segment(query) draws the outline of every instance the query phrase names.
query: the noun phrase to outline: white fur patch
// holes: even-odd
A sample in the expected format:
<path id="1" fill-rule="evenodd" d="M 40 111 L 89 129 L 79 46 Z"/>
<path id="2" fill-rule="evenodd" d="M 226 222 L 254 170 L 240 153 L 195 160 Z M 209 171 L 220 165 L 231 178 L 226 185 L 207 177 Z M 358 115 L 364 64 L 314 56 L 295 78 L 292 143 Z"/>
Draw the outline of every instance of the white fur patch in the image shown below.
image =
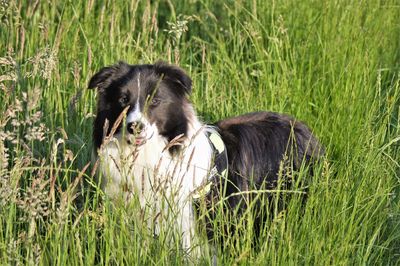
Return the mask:
<path id="1" fill-rule="evenodd" d="M 143 115 L 139 109 L 139 108 L 138 104 L 136 104 L 133 110 L 129 112 L 126 118 L 126 123 L 131 123 L 141 121 L 143 117 Z"/>
<path id="2" fill-rule="evenodd" d="M 102 178 L 101 183 L 103 189 L 108 196 L 112 198 L 122 197 L 125 201 L 130 201 L 132 197 L 137 196 L 143 209 L 148 208 L 149 212 L 149 228 L 155 226 L 156 231 L 160 230 L 161 223 L 166 222 L 167 226 L 176 225 L 183 235 L 183 248 L 188 249 L 192 247 L 195 228 L 191 197 L 193 191 L 206 181 L 212 158 L 212 149 L 207 138 L 205 128 L 194 115 L 192 107 L 188 106 L 185 111 L 193 114 L 190 120 L 187 139 L 183 141 L 182 153 L 172 158 L 166 148 L 168 144 L 166 139 L 160 135 L 155 124 L 151 124 L 142 116 L 138 118 L 144 123 L 144 134 L 148 140 L 140 147 L 128 143 L 126 135 L 119 133 L 98 152 L 100 159 L 99 173 Z M 140 114 L 138 105 L 127 115 L 127 121 L 134 122 Z M 154 217 L 162 217 L 157 219 Z"/>

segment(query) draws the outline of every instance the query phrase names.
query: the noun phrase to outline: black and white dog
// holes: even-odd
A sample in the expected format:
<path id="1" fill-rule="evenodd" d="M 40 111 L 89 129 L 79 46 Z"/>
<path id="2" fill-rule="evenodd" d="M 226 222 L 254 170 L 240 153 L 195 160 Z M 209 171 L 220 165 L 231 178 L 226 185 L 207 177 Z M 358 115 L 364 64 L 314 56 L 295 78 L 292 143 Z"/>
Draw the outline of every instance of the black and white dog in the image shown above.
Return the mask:
<path id="1" fill-rule="evenodd" d="M 145 65 L 130 65 L 123 62 L 103 68 L 90 79 L 89 88 L 98 88 L 98 99 L 97 114 L 94 124 L 93 136 L 96 152 L 100 163 L 98 169 L 101 185 L 107 195 L 113 198 L 121 197 L 128 202 L 134 197 L 138 197 L 142 208 L 148 207 L 164 218 L 173 222 L 182 234 L 183 248 L 190 248 L 193 244 L 195 224 L 193 205 L 193 200 L 220 185 L 223 178 L 229 180 L 224 188 L 224 196 L 229 198 L 229 207 L 236 208 L 241 201 L 238 197 L 228 197 L 232 194 L 256 188 L 272 189 L 276 186 L 280 169 L 284 160 L 288 161 L 293 170 L 298 170 L 303 162 L 312 163 L 322 155 L 323 149 L 308 127 L 288 116 L 270 112 L 257 112 L 220 121 L 212 127 L 204 125 L 198 118 L 193 107 L 188 98 L 192 88 L 191 78 L 180 68 L 163 62 Z"/>

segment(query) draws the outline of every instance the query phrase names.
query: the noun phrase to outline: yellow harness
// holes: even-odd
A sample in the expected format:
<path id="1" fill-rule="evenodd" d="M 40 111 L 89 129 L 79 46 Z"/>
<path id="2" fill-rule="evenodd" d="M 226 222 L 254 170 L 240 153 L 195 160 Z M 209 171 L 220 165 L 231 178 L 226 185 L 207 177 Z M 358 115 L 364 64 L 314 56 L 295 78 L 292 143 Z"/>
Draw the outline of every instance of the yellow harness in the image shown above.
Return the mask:
<path id="1" fill-rule="evenodd" d="M 213 149 L 213 161 L 214 165 L 211 169 L 208 177 L 204 185 L 202 185 L 194 191 L 192 198 L 196 200 L 203 198 L 209 194 L 213 186 L 216 182 L 216 178 L 218 181 L 222 178 L 226 178 L 228 170 L 228 160 L 227 151 L 224 143 L 219 133 L 213 128 L 209 128 L 207 132 L 207 136 L 210 143 Z"/>

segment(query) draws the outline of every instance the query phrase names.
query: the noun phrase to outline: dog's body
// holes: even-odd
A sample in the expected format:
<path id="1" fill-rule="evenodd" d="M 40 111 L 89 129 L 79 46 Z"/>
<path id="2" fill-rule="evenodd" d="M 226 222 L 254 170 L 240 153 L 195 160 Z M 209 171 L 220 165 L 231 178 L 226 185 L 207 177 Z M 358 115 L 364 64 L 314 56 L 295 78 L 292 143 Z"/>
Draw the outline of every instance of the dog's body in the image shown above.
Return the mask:
<path id="1" fill-rule="evenodd" d="M 94 141 L 100 162 L 99 172 L 103 189 L 111 197 L 122 197 L 128 201 L 134 196 L 138 196 L 142 208 L 148 207 L 165 219 L 173 222 L 183 235 L 183 248 L 191 247 L 194 234 L 194 214 L 192 200 L 194 194 L 205 184 L 209 182 L 210 170 L 213 166 L 214 147 L 207 136 L 211 133 L 220 135 L 225 145 L 228 159 L 228 173 L 224 197 L 242 191 L 247 191 L 251 188 L 275 188 L 278 177 L 278 173 L 283 161 L 287 161 L 295 171 L 299 169 L 302 162 L 312 163 L 322 155 L 322 148 L 306 126 L 285 115 L 266 112 L 253 113 L 220 121 L 213 128 L 207 127 L 201 123 L 187 97 L 191 91 L 191 80 L 180 68 L 163 63 L 157 63 L 153 65 L 129 65 L 122 62 L 116 65 L 104 68 L 92 77 L 88 88 L 99 88 L 97 115 L 94 126 Z M 241 202 L 239 197 L 230 197 L 229 206 L 234 208 Z M 121 122 L 121 117 L 126 113 L 126 122 Z"/>

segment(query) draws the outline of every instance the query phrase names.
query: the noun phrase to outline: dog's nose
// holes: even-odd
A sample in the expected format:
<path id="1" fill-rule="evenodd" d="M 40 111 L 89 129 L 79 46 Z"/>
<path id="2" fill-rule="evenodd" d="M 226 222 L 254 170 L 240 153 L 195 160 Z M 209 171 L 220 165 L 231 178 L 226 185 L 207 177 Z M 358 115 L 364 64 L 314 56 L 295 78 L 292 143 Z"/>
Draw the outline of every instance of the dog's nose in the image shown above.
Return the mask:
<path id="1" fill-rule="evenodd" d="M 144 128 L 144 124 L 141 122 L 132 122 L 127 124 L 127 129 L 130 134 L 136 134 L 140 133 L 143 129 Z"/>

